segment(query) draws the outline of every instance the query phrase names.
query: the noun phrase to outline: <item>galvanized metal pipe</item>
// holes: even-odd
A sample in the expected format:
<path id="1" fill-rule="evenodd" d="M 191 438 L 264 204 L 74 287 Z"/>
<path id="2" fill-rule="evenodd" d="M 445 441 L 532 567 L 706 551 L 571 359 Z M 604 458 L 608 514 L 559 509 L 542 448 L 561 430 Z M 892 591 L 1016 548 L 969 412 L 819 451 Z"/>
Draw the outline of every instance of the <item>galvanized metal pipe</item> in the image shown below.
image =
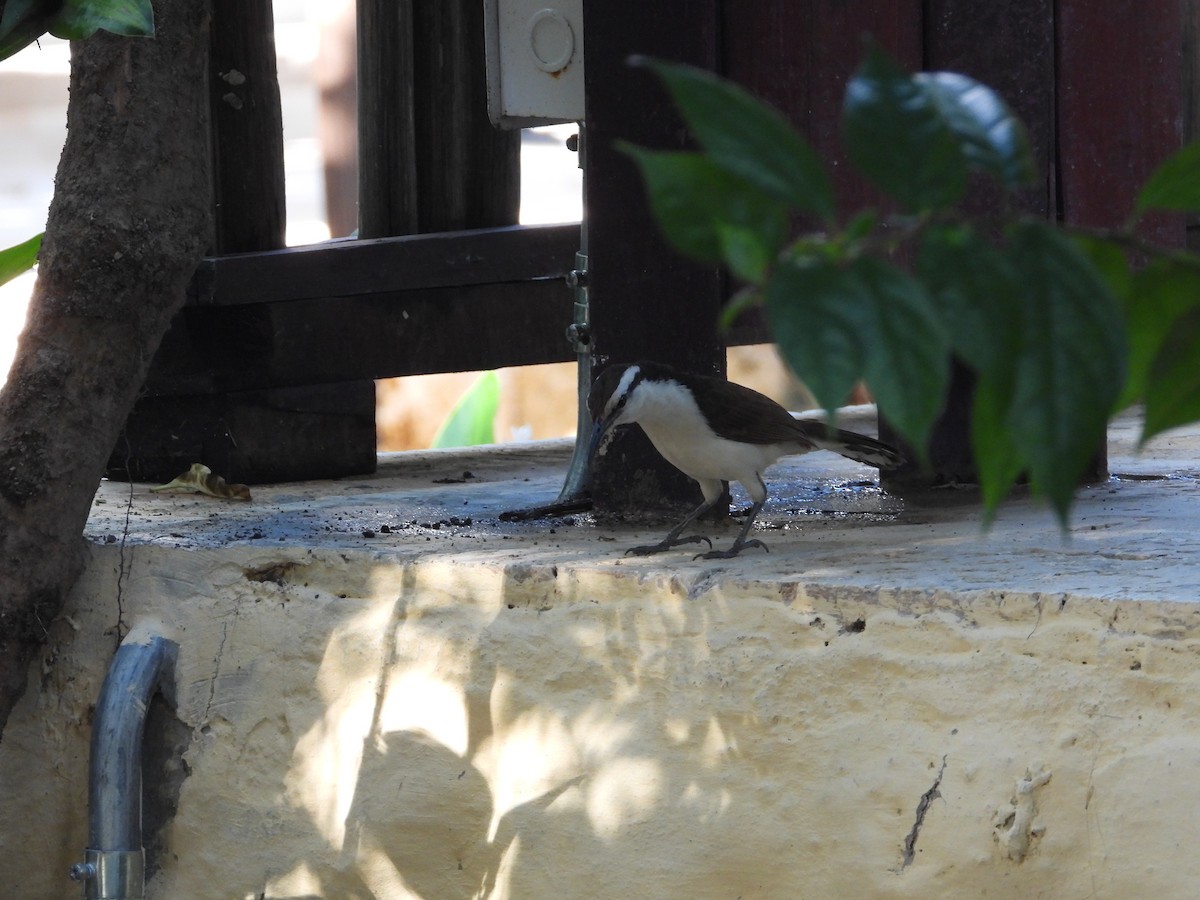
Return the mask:
<path id="1" fill-rule="evenodd" d="M 556 501 L 557 504 L 570 504 L 588 496 L 590 478 L 589 439 L 592 424 L 587 401 L 592 379 L 592 365 L 588 279 L 588 241 L 586 210 L 581 220 L 580 235 L 580 248 L 576 255 L 575 267 L 568 277 L 568 283 L 575 294 L 573 322 L 567 332 L 577 354 L 577 430 L 575 448 L 564 484 Z M 586 180 L 586 158 L 587 152 L 586 125 L 580 121 L 575 143 L 579 166 Z"/>
<path id="2" fill-rule="evenodd" d="M 141 632 L 128 636 L 114 655 L 100 692 L 93 720 L 89 776 L 89 843 L 84 862 L 74 865 L 69 872 L 71 879 L 84 882 L 84 900 L 143 900 L 145 864 L 142 836 L 142 745 L 146 717 L 153 694 L 161 688 L 170 701 L 178 646 L 163 636 Z"/>

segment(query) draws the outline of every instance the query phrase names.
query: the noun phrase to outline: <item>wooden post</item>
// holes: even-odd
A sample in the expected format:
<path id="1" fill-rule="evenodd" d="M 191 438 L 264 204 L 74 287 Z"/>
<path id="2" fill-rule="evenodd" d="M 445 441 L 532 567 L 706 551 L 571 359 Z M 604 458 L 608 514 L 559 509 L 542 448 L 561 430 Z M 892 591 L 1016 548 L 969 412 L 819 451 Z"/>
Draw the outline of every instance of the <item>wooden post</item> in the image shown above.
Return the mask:
<path id="1" fill-rule="evenodd" d="M 688 137 L 664 89 L 647 69 L 627 66 L 630 54 L 641 54 L 716 69 L 718 0 L 608 0 L 584 4 L 587 138 L 584 206 L 589 248 L 589 295 L 594 372 L 611 363 L 657 360 L 691 372 L 724 374 L 724 347 L 717 331 L 717 318 L 724 295 L 724 281 L 719 270 L 686 261 L 664 241 L 649 211 L 640 176 L 633 162 L 614 147 L 619 140 L 662 149 L 683 149 Z M 592 494 L 601 513 L 622 513 L 696 505 L 701 497 L 695 484 L 663 460 L 637 429 L 627 429 L 612 442 L 593 473 Z"/>

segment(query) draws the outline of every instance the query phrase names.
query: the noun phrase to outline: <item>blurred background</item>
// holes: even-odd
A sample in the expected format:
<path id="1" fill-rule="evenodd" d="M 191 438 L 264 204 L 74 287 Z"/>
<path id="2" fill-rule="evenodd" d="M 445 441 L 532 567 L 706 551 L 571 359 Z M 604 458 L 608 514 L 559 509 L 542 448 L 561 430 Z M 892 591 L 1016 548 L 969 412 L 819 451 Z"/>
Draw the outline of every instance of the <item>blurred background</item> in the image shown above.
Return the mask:
<path id="1" fill-rule="evenodd" d="M 354 119 L 354 0 L 275 0 L 275 36 L 284 123 L 288 245 L 308 244 L 348 234 L 355 228 Z M 54 176 L 65 135 L 69 71 L 69 45 L 47 36 L 0 65 L 0 249 L 19 243 L 43 230 L 53 190 Z M 571 436 L 576 426 L 576 366 L 572 363 L 499 370 L 499 407 L 493 423 L 496 442 Z M 576 155 L 565 148 L 565 140 L 576 131 L 572 124 L 525 130 L 522 135 L 520 220 L 524 224 L 580 221 L 582 207 L 582 183 Z M 378 450 L 427 448 L 456 401 L 477 380 L 477 373 L 454 373 L 377 381 Z M 770 346 L 730 350 L 730 377 L 764 391 L 794 409 L 810 405 L 803 389 L 790 378 Z M 35 274 L 28 273 L 0 287 L 0 385 L 6 377 L 23 322 Z"/>

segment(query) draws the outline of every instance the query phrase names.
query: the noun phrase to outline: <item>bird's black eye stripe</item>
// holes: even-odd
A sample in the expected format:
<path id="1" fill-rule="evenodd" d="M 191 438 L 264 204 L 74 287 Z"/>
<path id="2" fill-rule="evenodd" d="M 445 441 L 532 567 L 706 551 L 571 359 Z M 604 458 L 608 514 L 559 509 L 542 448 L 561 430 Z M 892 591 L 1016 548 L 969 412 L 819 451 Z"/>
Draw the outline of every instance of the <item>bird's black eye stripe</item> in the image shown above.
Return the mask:
<path id="1" fill-rule="evenodd" d="M 626 390 L 620 395 L 618 401 L 613 407 L 609 414 L 610 418 L 616 415 L 624 408 L 635 389 L 645 377 L 644 373 L 640 369 L 634 376 Z"/>

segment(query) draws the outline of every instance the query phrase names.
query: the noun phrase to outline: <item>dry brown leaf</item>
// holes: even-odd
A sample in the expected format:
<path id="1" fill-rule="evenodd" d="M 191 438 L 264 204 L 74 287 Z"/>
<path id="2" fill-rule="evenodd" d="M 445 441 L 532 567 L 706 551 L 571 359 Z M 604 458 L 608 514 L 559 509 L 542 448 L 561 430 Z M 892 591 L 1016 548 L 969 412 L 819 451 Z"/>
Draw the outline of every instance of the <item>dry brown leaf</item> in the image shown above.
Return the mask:
<path id="1" fill-rule="evenodd" d="M 207 466 L 199 463 L 193 463 L 189 470 L 166 484 L 149 488 L 153 492 L 178 491 L 195 491 L 221 499 L 251 501 L 251 495 L 248 486 L 241 484 L 227 484 L 222 476 L 214 475 Z"/>

